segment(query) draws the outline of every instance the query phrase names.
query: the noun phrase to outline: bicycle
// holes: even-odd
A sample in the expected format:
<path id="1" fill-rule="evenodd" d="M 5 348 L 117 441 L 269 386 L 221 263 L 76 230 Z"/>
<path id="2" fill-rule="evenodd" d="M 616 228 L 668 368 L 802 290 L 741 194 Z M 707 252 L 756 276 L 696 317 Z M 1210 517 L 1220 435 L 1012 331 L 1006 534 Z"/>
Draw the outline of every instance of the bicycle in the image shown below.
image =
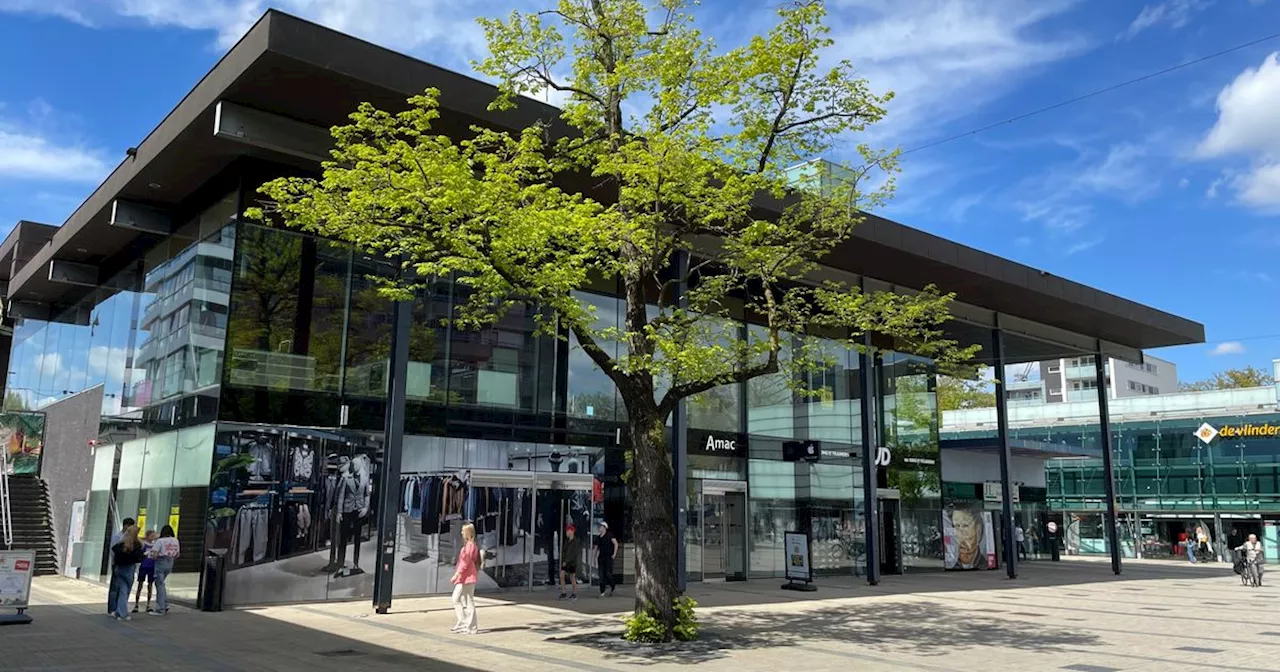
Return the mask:
<path id="1" fill-rule="evenodd" d="M 1241 573 L 1242 584 L 1250 587 L 1257 588 L 1262 586 L 1262 573 L 1261 564 L 1256 560 L 1246 560 L 1242 574 Z"/>

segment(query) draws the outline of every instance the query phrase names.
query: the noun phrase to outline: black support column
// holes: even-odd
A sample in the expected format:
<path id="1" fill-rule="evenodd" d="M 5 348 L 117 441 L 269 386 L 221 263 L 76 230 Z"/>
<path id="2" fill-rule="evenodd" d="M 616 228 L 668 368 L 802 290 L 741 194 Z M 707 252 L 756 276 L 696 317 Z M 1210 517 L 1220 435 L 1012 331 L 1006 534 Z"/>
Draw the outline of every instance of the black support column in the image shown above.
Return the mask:
<path id="1" fill-rule="evenodd" d="M 875 458 L 878 446 L 876 440 L 875 423 L 878 417 L 873 381 L 874 369 L 870 336 L 863 336 L 863 350 L 859 356 L 859 384 L 861 423 L 861 448 L 863 479 L 866 558 L 867 558 L 866 574 L 869 585 L 877 585 L 881 579 L 878 552 L 877 487 Z"/>
<path id="2" fill-rule="evenodd" d="M 406 406 L 407 369 L 413 308 L 413 301 L 396 301 L 393 306 L 393 325 L 388 398 L 385 422 L 383 459 L 380 473 L 377 520 L 378 560 L 375 568 L 373 605 L 377 613 L 386 614 L 392 603 L 399 500 L 394 494 L 399 490 Z"/>
<path id="3" fill-rule="evenodd" d="M 1002 491 L 1003 533 L 1003 542 L 1007 572 L 1009 579 L 1016 579 L 1018 558 L 1014 527 L 1013 491 L 1010 470 L 1011 455 L 1008 433 L 1008 410 L 1006 385 L 1004 380 L 1006 371 L 1005 356 L 1002 330 L 998 323 L 993 332 L 994 371 L 1000 474 Z"/>
<path id="4" fill-rule="evenodd" d="M 1109 417 L 1109 386 L 1107 382 L 1106 366 L 1101 341 L 1098 340 L 1095 355 L 1095 364 L 1097 380 L 1098 404 L 1100 418 L 1101 446 L 1103 453 L 1103 465 L 1107 515 L 1105 523 L 1107 527 L 1107 536 L 1111 559 L 1112 571 L 1119 576 L 1122 571 L 1113 465 L 1112 454 L 1112 438 Z"/>

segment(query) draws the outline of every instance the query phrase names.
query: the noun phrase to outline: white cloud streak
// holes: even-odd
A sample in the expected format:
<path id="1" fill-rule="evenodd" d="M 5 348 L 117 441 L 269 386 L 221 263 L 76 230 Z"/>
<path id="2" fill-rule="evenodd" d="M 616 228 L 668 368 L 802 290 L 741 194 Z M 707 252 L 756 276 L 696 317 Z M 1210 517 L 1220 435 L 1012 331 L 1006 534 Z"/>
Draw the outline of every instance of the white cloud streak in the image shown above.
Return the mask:
<path id="1" fill-rule="evenodd" d="M 1243 343 L 1236 341 L 1226 341 L 1215 346 L 1209 353 L 1212 356 L 1219 356 L 1239 354 L 1244 354 L 1247 350 Z"/>
<path id="2" fill-rule="evenodd" d="M 893 90 L 897 96 L 890 103 L 888 120 L 877 130 L 901 142 L 941 135 L 947 123 L 973 113 L 1011 90 L 1023 77 L 1048 64 L 1077 55 L 1087 48 L 1087 42 L 1077 35 L 1050 33 L 1044 24 L 1073 8 L 1074 0 L 832 0 L 831 9 L 835 57 L 849 59 L 877 90 Z"/>
<path id="3" fill-rule="evenodd" d="M 1190 21 L 1193 15 L 1209 7 L 1213 3 L 1208 0 L 1168 0 L 1165 2 L 1144 6 L 1140 13 L 1131 23 L 1121 38 L 1130 39 L 1147 30 L 1162 25 L 1166 25 L 1171 29 L 1176 30 L 1186 26 Z"/>

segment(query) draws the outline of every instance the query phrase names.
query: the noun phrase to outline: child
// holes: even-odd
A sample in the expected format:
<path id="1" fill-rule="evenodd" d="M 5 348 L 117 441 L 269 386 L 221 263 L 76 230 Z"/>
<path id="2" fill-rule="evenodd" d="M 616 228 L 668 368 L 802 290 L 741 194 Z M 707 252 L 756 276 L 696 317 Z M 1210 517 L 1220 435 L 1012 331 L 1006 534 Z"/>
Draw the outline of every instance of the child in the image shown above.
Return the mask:
<path id="1" fill-rule="evenodd" d="M 139 565 L 137 584 L 135 596 L 135 605 L 132 612 L 138 613 L 140 599 L 144 582 L 146 583 L 147 601 L 146 613 L 153 613 L 151 605 L 153 588 L 155 580 L 155 558 L 151 552 L 157 537 L 155 530 L 148 530 L 143 543 L 143 558 Z"/>

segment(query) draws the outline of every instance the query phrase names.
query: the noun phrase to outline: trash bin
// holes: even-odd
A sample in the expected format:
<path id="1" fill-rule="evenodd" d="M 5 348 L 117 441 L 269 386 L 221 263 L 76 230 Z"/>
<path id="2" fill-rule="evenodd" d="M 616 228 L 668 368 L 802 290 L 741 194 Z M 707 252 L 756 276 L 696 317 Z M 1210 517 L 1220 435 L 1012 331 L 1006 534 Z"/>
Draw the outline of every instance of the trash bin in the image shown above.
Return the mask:
<path id="1" fill-rule="evenodd" d="M 222 610 L 227 571 L 226 550 L 211 550 L 207 554 L 202 575 L 200 598 L 200 607 L 202 611 L 216 612 Z"/>

